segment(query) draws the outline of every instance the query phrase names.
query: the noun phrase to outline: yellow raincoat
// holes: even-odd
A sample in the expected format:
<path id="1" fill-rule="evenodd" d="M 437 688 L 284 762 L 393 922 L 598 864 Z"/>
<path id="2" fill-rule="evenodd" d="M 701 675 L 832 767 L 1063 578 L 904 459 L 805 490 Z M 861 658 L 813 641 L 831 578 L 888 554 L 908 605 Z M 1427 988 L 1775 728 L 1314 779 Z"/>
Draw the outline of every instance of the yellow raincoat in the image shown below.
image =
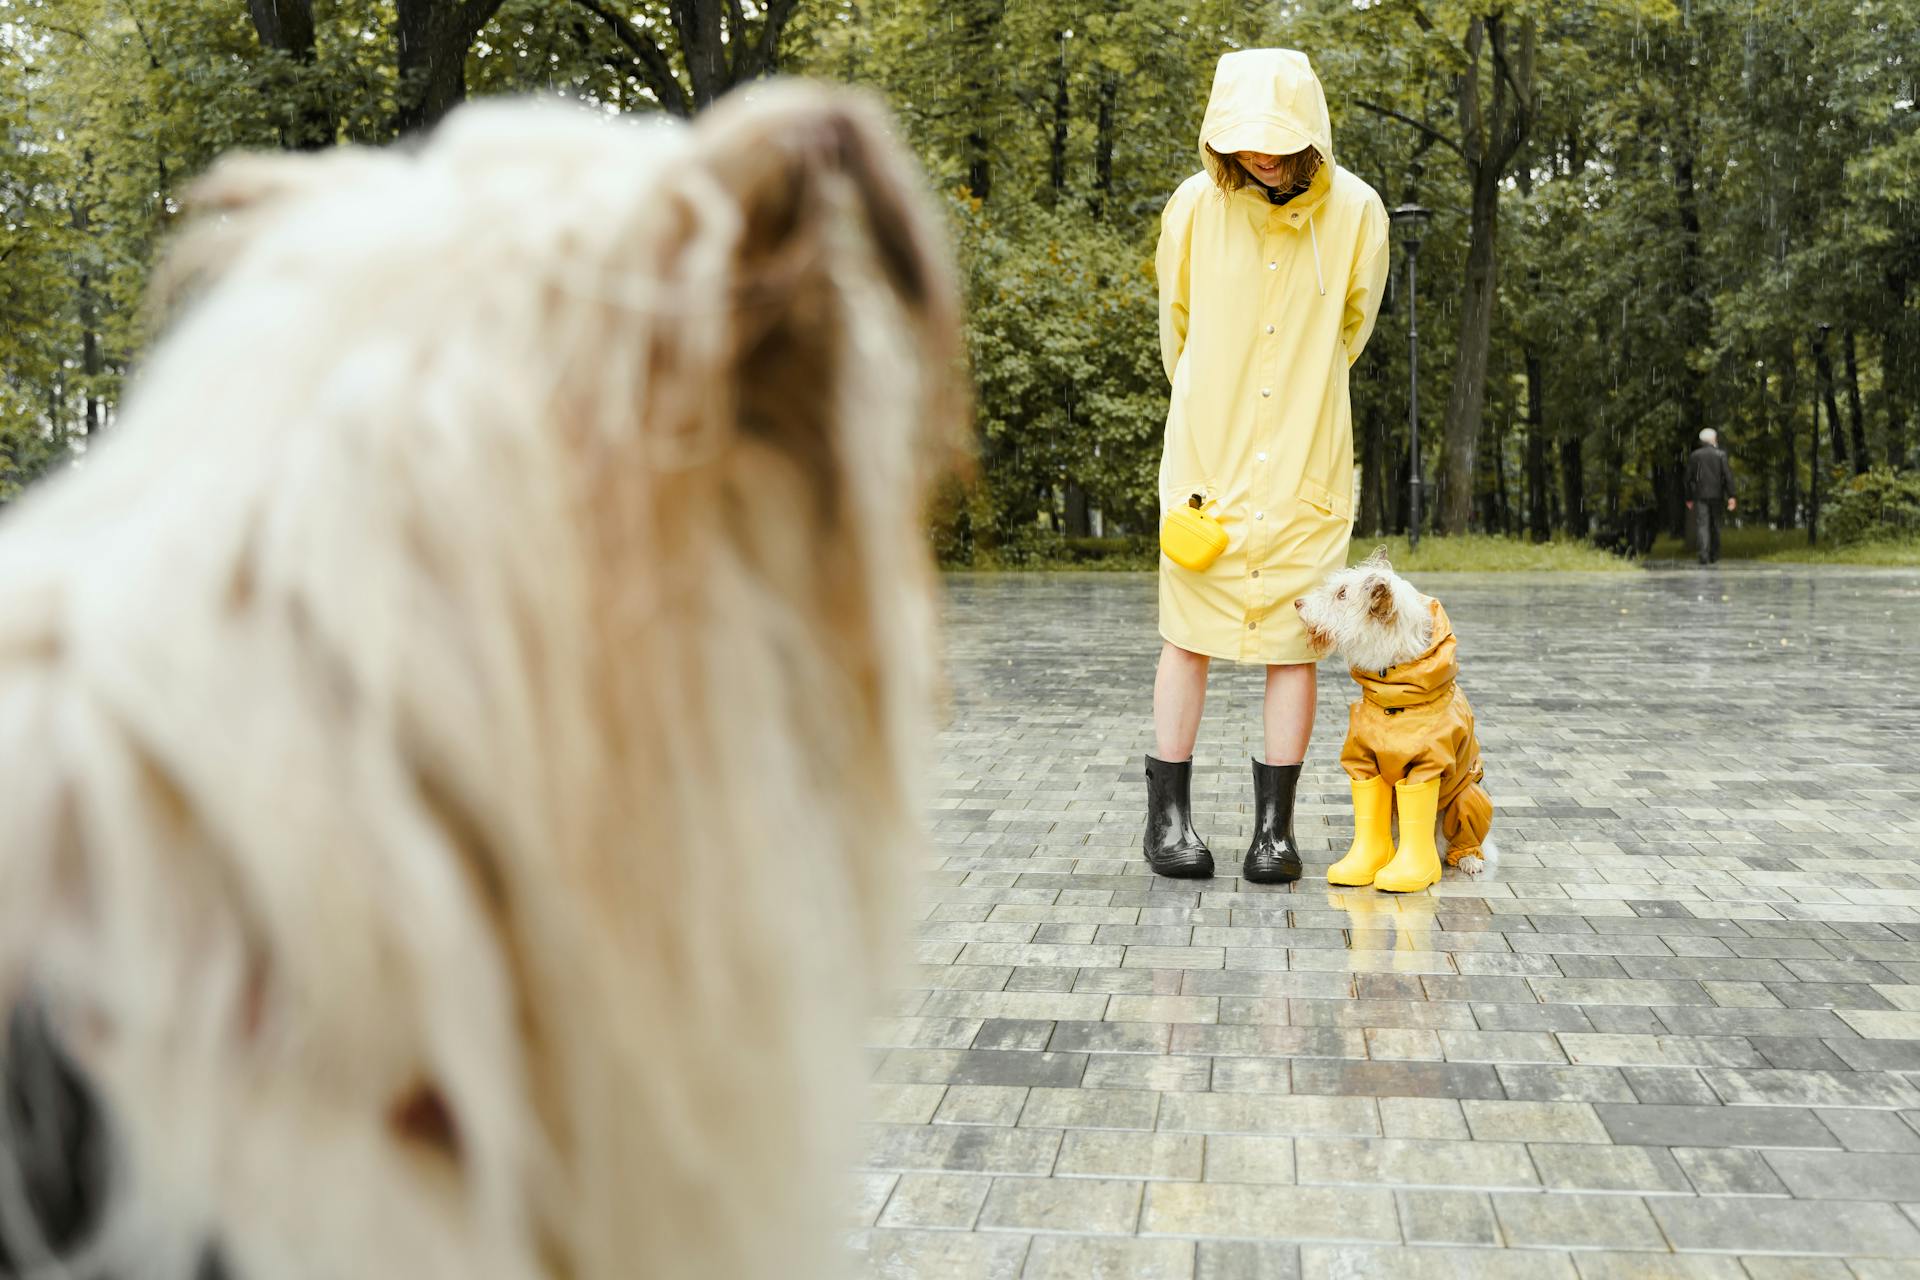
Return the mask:
<path id="1" fill-rule="evenodd" d="M 1481 784 L 1483 773 L 1472 708 L 1457 683 L 1456 640 L 1441 602 L 1431 599 L 1432 643 L 1419 658 L 1380 672 L 1349 669 L 1364 696 L 1350 705 L 1349 730 L 1340 760 L 1344 769 L 1356 782 L 1378 776 L 1393 784 L 1440 780 L 1439 815 L 1448 844 L 1447 865 L 1480 849 L 1491 823 L 1493 804 Z"/>
<path id="2" fill-rule="evenodd" d="M 1248 663 L 1307 663 L 1315 660 L 1292 602 L 1344 562 L 1352 522 L 1353 454 L 1348 372 L 1373 329 L 1388 268 L 1388 220 L 1382 200 L 1366 182 L 1334 162 L 1326 97 L 1304 54 L 1261 48 L 1222 56 L 1201 131 L 1203 170 L 1182 183 L 1165 207 L 1156 259 L 1163 359 L 1172 389 L 1158 488 L 1163 514 L 1199 492 L 1215 500 L 1230 543 L 1211 567 L 1197 574 L 1161 557 L 1159 612 L 1162 637 L 1192 652 Z M 1256 181 L 1228 195 L 1216 185 L 1206 144 L 1216 141 L 1229 149 L 1287 154 L 1312 144 L 1324 160 L 1307 190 L 1276 206 Z"/>

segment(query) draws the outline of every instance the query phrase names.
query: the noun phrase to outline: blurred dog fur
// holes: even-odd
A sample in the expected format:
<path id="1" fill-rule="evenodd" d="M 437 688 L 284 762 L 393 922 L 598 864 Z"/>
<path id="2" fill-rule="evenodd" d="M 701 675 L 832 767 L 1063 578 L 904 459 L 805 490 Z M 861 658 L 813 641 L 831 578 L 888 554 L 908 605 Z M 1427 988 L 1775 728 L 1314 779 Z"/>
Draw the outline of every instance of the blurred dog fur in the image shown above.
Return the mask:
<path id="1" fill-rule="evenodd" d="M 957 289 L 918 171 L 866 99 L 790 83 L 721 104 L 691 127 L 617 122 L 551 104 L 464 107 L 420 148 L 225 161 L 198 188 L 199 221 L 172 258 L 191 300 L 107 442 L 0 522 L 0 1006 L 16 1012 L 0 1230 L 21 1275 L 58 1253 L 37 1175 L 76 1126 L 35 1112 L 33 1097 L 84 1088 L 112 1135 L 89 1226 L 64 1257 L 73 1274 L 300 1278 L 809 1277 L 835 1272 L 862 1077 L 861 1027 L 892 954 L 917 829 L 933 638 L 922 494 L 958 441 Z"/>
<path id="2" fill-rule="evenodd" d="M 1401 766 L 1443 778 L 1437 826 L 1446 863 L 1473 877 L 1482 874 L 1498 856 L 1488 832 L 1493 806 L 1482 785 L 1483 771 L 1472 708 L 1457 682 L 1454 636 L 1443 607 L 1394 571 L 1382 546 L 1362 562 L 1331 574 L 1295 604 L 1316 653 L 1340 653 L 1363 697 L 1352 705 L 1341 760 L 1351 777 L 1386 776 L 1397 783 Z"/>

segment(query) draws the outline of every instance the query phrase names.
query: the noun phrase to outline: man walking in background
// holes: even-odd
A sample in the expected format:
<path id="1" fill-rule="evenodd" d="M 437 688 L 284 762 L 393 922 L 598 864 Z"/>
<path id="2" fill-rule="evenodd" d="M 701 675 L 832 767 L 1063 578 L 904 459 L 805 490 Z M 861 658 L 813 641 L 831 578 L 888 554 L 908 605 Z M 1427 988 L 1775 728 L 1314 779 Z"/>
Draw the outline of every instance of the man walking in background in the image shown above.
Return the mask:
<path id="1" fill-rule="evenodd" d="M 1720 550 L 1721 502 L 1728 513 L 1734 511 L 1736 506 L 1732 473 L 1725 453 L 1717 447 L 1717 433 L 1710 427 L 1699 433 L 1701 444 L 1690 456 L 1686 474 L 1687 509 L 1695 513 L 1697 546 L 1700 564 L 1704 566 L 1717 562 Z"/>

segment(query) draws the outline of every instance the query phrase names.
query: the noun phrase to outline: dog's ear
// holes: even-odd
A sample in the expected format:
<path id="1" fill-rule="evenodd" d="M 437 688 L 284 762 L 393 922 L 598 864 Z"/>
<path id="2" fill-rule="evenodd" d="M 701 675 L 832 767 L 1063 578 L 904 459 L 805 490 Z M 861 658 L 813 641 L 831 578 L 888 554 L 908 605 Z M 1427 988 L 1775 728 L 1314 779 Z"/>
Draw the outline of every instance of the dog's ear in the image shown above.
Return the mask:
<path id="1" fill-rule="evenodd" d="M 1390 569 L 1391 567 L 1388 557 L 1388 547 L 1384 544 L 1379 544 L 1362 563 L 1364 567 L 1372 569 Z"/>
<path id="2" fill-rule="evenodd" d="M 1384 578 L 1374 577 L 1369 580 L 1368 588 L 1368 611 L 1372 618 L 1383 621 L 1392 617 L 1395 611 L 1391 586 Z"/>
<path id="3" fill-rule="evenodd" d="M 931 428 L 935 456 L 950 453 L 959 439 L 955 369 L 959 343 L 958 293 L 942 228 L 931 211 L 928 191 L 916 162 L 893 137 L 884 110 L 863 93 L 779 82 L 733 95 L 703 116 L 694 129 L 695 151 L 706 181 L 725 195 L 739 221 L 732 294 L 732 378 L 741 430 L 759 433 L 801 457 L 816 457 L 833 449 L 832 425 L 844 415 L 840 395 L 862 361 L 891 361 L 898 371 L 917 370 L 922 384 L 899 389 L 928 405 L 914 420 Z M 892 301 L 891 334 L 852 331 L 852 303 Z M 870 323 L 877 309 L 869 304 L 859 309 Z"/>

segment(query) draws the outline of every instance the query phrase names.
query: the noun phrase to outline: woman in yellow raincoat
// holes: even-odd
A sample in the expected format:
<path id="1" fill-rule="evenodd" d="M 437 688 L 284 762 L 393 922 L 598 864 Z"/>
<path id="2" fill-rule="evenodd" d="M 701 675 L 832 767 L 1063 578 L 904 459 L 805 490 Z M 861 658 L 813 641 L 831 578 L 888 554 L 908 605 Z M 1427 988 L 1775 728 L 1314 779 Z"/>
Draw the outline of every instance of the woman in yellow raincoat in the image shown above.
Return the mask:
<path id="1" fill-rule="evenodd" d="M 1388 267 L 1387 214 L 1370 185 L 1335 163 L 1325 94 L 1304 53 L 1259 48 L 1229 53 L 1219 61 L 1199 140 L 1204 169 L 1179 186 L 1164 209 L 1157 259 L 1163 359 L 1172 390 L 1158 487 L 1163 511 L 1199 499 L 1213 508 L 1228 534 L 1227 548 L 1203 571 L 1161 559 L 1159 597 L 1161 652 L 1154 690 L 1156 754 L 1146 757 L 1150 807 L 1144 852 L 1156 873 L 1180 877 L 1209 877 L 1213 858 L 1190 821 L 1191 762 L 1211 658 L 1266 665 L 1263 760 L 1254 760 L 1255 831 L 1242 867 L 1245 879 L 1269 884 L 1299 878 L 1301 866 L 1291 827 L 1293 795 L 1312 726 L 1316 685 L 1313 655 L 1291 602 L 1344 562 L 1352 524 L 1352 434 L 1347 372 L 1372 332 Z"/>

